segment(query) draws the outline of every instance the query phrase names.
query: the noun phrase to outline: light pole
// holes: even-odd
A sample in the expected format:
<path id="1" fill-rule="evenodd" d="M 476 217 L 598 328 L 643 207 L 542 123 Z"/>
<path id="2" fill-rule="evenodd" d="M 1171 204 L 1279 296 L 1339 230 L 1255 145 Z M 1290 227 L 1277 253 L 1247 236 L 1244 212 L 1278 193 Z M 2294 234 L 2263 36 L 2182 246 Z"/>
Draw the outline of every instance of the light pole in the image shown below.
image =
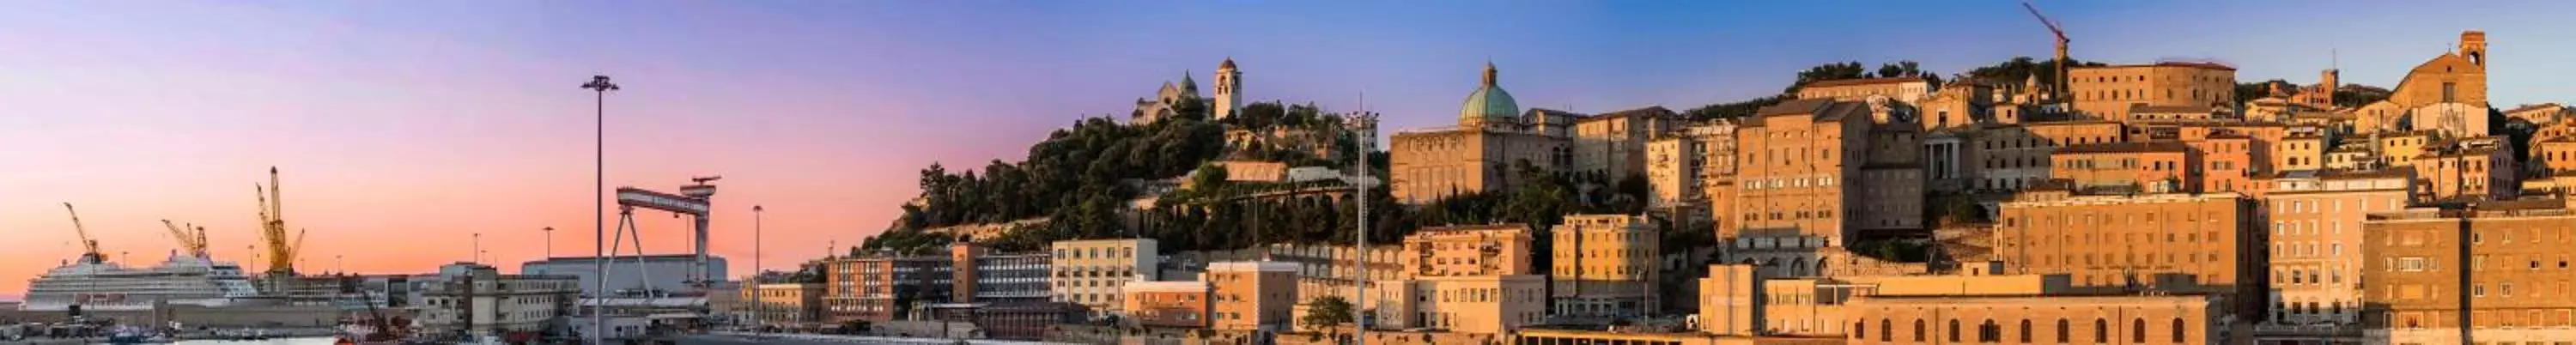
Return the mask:
<path id="1" fill-rule="evenodd" d="M 606 192 L 604 180 L 604 97 L 607 92 L 621 89 L 618 85 L 613 83 L 608 75 L 594 75 L 591 80 L 579 87 L 595 91 L 595 193 L 593 197 L 595 204 L 594 220 L 595 224 L 595 254 L 593 258 L 596 270 L 594 273 L 595 293 L 605 294 L 606 288 L 605 278 L 607 269 L 605 219 L 605 202 Z M 595 303 L 591 315 L 593 326 L 588 343 L 601 344 L 604 327 L 604 320 L 601 312 L 605 307 Z"/>
<path id="2" fill-rule="evenodd" d="M 545 256 L 545 259 L 552 259 L 551 251 L 552 247 L 551 243 L 553 228 L 549 226 L 542 229 L 545 234 L 545 242 L 544 240 L 545 247 L 543 252 Z"/>
<path id="3" fill-rule="evenodd" d="M 765 208 L 760 205 L 756 205 L 752 208 L 755 216 L 755 249 L 753 273 L 750 284 L 755 291 L 759 291 L 759 286 L 763 273 L 761 265 L 762 247 L 762 215 Z M 767 302 L 755 300 L 754 322 L 756 334 L 765 326 L 765 314 L 768 308 Z"/>
<path id="4" fill-rule="evenodd" d="M 481 257 L 482 251 L 480 247 L 480 234 L 478 231 L 477 233 L 473 233 L 472 240 L 473 255 L 470 262 L 481 264 Z"/>
<path id="5" fill-rule="evenodd" d="M 1355 156 L 1356 171 L 1351 174 L 1360 177 L 1352 181 L 1357 194 L 1355 207 L 1357 212 L 1354 258 L 1353 262 L 1354 270 L 1353 309 L 1358 311 L 1354 320 L 1355 326 L 1353 340 L 1355 344 L 1365 344 L 1365 332 L 1374 313 L 1366 304 L 1368 289 L 1367 267 L 1370 251 L 1366 244 L 1369 231 L 1368 220 L 1370 216 L 1367 206 L 1372 199 L 1367 192 L 1369 183 L 1375 179 L 1369 168 L 1368 161 L 1373 152 L 1377 116 L 1364 110 L 1347 117 L 1360 147 Z M 1364 95 L 1361 107 L 1365 108 Z"/>

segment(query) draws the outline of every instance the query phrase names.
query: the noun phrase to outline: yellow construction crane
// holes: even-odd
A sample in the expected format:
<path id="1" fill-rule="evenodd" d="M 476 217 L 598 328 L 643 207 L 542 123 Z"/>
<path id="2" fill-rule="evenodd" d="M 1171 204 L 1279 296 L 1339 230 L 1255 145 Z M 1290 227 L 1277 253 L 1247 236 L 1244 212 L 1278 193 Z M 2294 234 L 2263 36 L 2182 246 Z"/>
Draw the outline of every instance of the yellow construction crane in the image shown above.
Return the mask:
<path id="1" fill-rule="evenodd" d="M 81 260 L 85 263 L 105 263 L 108 259 L 99 248 L 98 244 L 86 231 L 77 215 L 77 212 L 71 203 L 65 202 L 64 204 L 83 245 L 85 251 Z"/>
<path id="2" fill-rule="evenodd" d="M 187 227 L 182 227 L 164 218 L 163 222 L 173 238 L 179 242 L 188 255 L 201 259 L 210 258 L 210 250 L 202 227 L 196 227 L 193 233 L 189 231 Z"/>
<path id="3" fill-rule="evenodd" d="M 293 276 L 295 271 L 293 267 L 301 242 L 301 235 L 291 239 L 287 236 L 287 227 L 282 214 L 282 199 L 277 168 L 271 167 L 271 182 L 265 186 L 255 184 L 255 192 L 259 198 L 260 216 L 262 223 L 262 240 L 268 246 L 267 255 L 269 266 L 268 273 L 274 276 Z"/>

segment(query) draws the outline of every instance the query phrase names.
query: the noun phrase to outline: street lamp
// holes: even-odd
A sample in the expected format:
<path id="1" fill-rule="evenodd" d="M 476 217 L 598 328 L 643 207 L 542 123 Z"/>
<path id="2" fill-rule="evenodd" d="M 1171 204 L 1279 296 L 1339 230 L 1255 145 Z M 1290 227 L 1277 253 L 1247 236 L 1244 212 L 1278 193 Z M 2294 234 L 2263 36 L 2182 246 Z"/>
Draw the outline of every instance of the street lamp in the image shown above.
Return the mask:
<path id="1" fill-rule="evenodd" d="M 604 97 L 607 92 L 621 89 L 618 85 L 612 82 L 610 77 L 605 75 L 594 75 L 591 80 L 579 87 L 595 91 L 595 193 L 593 197 L 595 204 L 594 220 L 595 224 L 595 254 L 593 258 L 595 269 L 594 277 L 605 277 L 607 269 L 605 219 L 605 202 L 606 192 L 604 180 Z M 601 312 L 604 307 L 595 303 L 591 314 L 593 326 L 588 343 L 597 344 L 602 343 L 602 334 L 605 327 Z M 606 279 L 594 279 L 596 292 L 604 295 L 606 288 Z"/>
<path id="2" fill-rule="evenodd" d="M 1357 195 L 1355 208 L 1357 214 L 1355 244 L 1353 255 L 1354 272 L 1353 309 L 1357 310 L 1353 338 L 1356 344 L 1365 344 L 1365 334 L 1374 313 L 1365 302 L 1369 291 L 1367 271 L 1370 251 L 1367 245 L 1367 238 L 1370 232 L 1368 221 L 1370 217 L 1367 206 L 1373 199 L 1367 192 L 1368 185 L 1375 180 L 1368 164 L 1373 151 L 1378 115 L 1365 111 L 1365 102 L 1363 94 L 1362 110 L 1347 116 L 1347 124 L 1358 141 L 1358 152 L 1354 155 L 1357 168 L 1349 176 L 1359 176 L 1351 181 Z"/>

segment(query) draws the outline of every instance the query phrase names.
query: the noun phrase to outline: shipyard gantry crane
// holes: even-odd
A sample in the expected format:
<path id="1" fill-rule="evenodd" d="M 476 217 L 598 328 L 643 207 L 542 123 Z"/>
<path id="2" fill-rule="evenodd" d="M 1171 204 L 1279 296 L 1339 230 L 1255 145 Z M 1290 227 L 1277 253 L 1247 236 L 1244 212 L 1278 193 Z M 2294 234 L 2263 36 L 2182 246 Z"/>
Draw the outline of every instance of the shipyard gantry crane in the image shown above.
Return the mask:
<path id="1" fill-rule="evenodd" d="M 210 259 L 210 248 L 203 227 L 196 227 L 192 224 L 188 227 L 182 227 L 165 218 L 162 221 L 168 229 L 172 237 L 179 242 L 188 255 L 202 259 Z M 188 229 L 193 228 L 193 233 Z"/>
<path id="2" fill-rule="evenodd" d="M 108 259 L 99 248 L 97 241 L 92 238 L 86 231 L 77 215 L 77 212 L 71 203 L 65 202 L 64 205 L 69 213 L 73 224 L 85 251 L 81 259 L 83 263 L 105 263 Z"/>
<path id="3" fill-rule="evenodd" d="M 2055 37 L 2055 53 L 2054 64 L 2055 74 L 2050 81 L 2056 84 L 2048 93 L 2055 100 L 2066 100 L 2068 84 L 2067 66 L 2069 59 L 2069 47 L 2070 40 L 2057 22 L 2046 17 L 2031 3 L 2026 0 L 2022 2 L 2023 7 L 2050 31 Z"/>
<path id="4" fill-rule="evenodd" d="M 268 273 L 273 276 L 293 276 L 296 255 L 300 251 L 302 232 L 293 238 L 288 237 L 286 224 L 282 212 L 282 197 L 277 168 L 271 167 L 271 181 L 265 186 L 254 184 L 255 192 L 259 198 L 260 214 L 262 225 L 262 241 L 268 246 L 267 255 L 269 266 Z"/>

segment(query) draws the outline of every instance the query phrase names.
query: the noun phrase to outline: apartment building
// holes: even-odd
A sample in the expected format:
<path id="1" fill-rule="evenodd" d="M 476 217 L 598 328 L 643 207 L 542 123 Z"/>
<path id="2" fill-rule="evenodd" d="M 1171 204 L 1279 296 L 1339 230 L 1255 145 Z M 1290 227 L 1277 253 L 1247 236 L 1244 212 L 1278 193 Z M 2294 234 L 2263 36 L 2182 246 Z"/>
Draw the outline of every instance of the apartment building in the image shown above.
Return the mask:
<path id="1" fill-rule="evenodd" d="M 1052 301 L 1079 304 L 1101 312 L 1122 311 L 1125 303 L 1121 301 L 1124 295 L 1120 287 L 1130 282 L 1152 280 L 1160 263 L 1157 241 L 1150 239 L 1100 239 L 1090 240 L 1056 241 L 1050 244 L 1048 285 Z"/>
<path id="2" fill-rule="evenodd" d="M 1118 299 L 1123 303 L 1115 309 L 1122 311 L 1139 325 L 1166 327 L 1203 328 L 1210 324 L 1214 299 L 1211 293 L 1212 289 L 1207 281 L 1139 281 L 1120 285 L 1124 297 Z"/>
<path id="3" fill-rule="evenodd" d="M 742 300 L 748 302 L 747 312 L 754 317 L 753 321 L 758 326 L 792 329 L 803 327 L 819 327 L 826 324 L 823 299 L 827 289 L 825 283 L 753 283 L 740 290 Z"/>
<path id="4" fill-rule="evenodd" d="M 1209 308 L 1212 327 L 1221 330 L 1241 330 L 1275 332 L 1290 330 L 1295 324 L 1291 316 L 1294 306 L 1304 301 L 1296 301 L 1296 266 L 1287 263 L 1267 261 L 1210 262 L 1207 272 L 1201 280 L 1209 284 L 1212 303 Z"/>
<path id="5" fill-rule="evenodd" d="M 2233 193 L 2120 195 L 2116 196 L 2071 195 L 2063 192 L 2026 192 L 2002 204 L 1993 242 L 1994 256 L 2014 265 L 2015 274 L 2068 274 L 2074 287 L 2107 291 L 2150 290 L 2163 291 L 2233 293 L 2259 296 L 2260 274 L 2266 269 L 2249 245 L 2260 238 L 2242 228 L 2252 206 Z"/>
<path id="6" fill-rule="evenodd" d="M 2076 191 L 2089 191 L 2161 193 L 2190 192 L 2201 183 L 2195 157 L 2189 146 L 2179 142 L 2164 141 L 2160 142 L 2130 142 L 2078 145 L 2061 148 L 2051 155 L 2052 179 L 2070 182 Z"/>
<path id="7" fill-rule="evenodd" d="M 2125 120 L 2135 108 L 2178 107 L 2196 107 L 2205 110 L 2211 107 L 2234 105 L 2235 68 L 2214 63 L 2194 62 L 2162 62 L 2151 64 L 2096 66 L 2069 66 L 2068 89 L 2075 110 L 2098 119 Z"/>
<path id="8" fill-rule="evenodd" d="M 2356 171 L 2327 171 L 2292 171 L 2270 180 L 2270 192 L 2261 198 L 2263 224 L 2268 224 L 2268 260 L 2270 292 L 2268 312 L 2258 322 L 2268 326 L 2331 326 L 2324 329 L 2283 328 L 2269 327 L 2258 331 L 2258 336 L 2304 339 L 2358 335 L 2363 290 L 2362 267 L 2372 253 L 2365 250 L 2363 224 L 2368 214 L 2402 211 L 2413 192 L 2408 170 Z"/>
<path id="9" fill-rule="evenodd" d="M 1642 216 L 1608 214 L 1604 215 L 1568 215 L 1553 233 L 1552 273 L 1554 279 L 1551 299 L 1556 315 L 1572 322 L 1600 323 L 1651 316 L 1661 301 L 1656 287 L 1661 275 L 1657 268 L 1661 259 L 1659 235 L 1648 218 Z"/>
<path id="10" fill-rule="evenodd" d="M 2519 343 L 2554 343 L 2576 338 L 2576 296 L 2567 286 L 2576 279 L 2576 269 L 2569 268 L 2569 246 L 2576 246 L 2576 213 L 2571 213 L 2562 200 L 2543 199 L 2410 208 L 2403 211 L 2371 214 L 2362 226 L 2366 236 L 2363 250 L 2371 254 L 2360 277 L 2364 285 L 2361 316 L 2371 336 L 2394 344 Z"/>
<path id="11" fill-rule="evenodd" d="M 1534 249 L 1529 227 L 1524 224 L 1500 224 L 1496 225 L 1471 225 L 1422 228 L 1403 240 L 1405 253 L 1402 258 L 1405 271 L 1411 277 L 1471 276 L 1525 274 L 1534 272 L 1532 257 Z"/>

